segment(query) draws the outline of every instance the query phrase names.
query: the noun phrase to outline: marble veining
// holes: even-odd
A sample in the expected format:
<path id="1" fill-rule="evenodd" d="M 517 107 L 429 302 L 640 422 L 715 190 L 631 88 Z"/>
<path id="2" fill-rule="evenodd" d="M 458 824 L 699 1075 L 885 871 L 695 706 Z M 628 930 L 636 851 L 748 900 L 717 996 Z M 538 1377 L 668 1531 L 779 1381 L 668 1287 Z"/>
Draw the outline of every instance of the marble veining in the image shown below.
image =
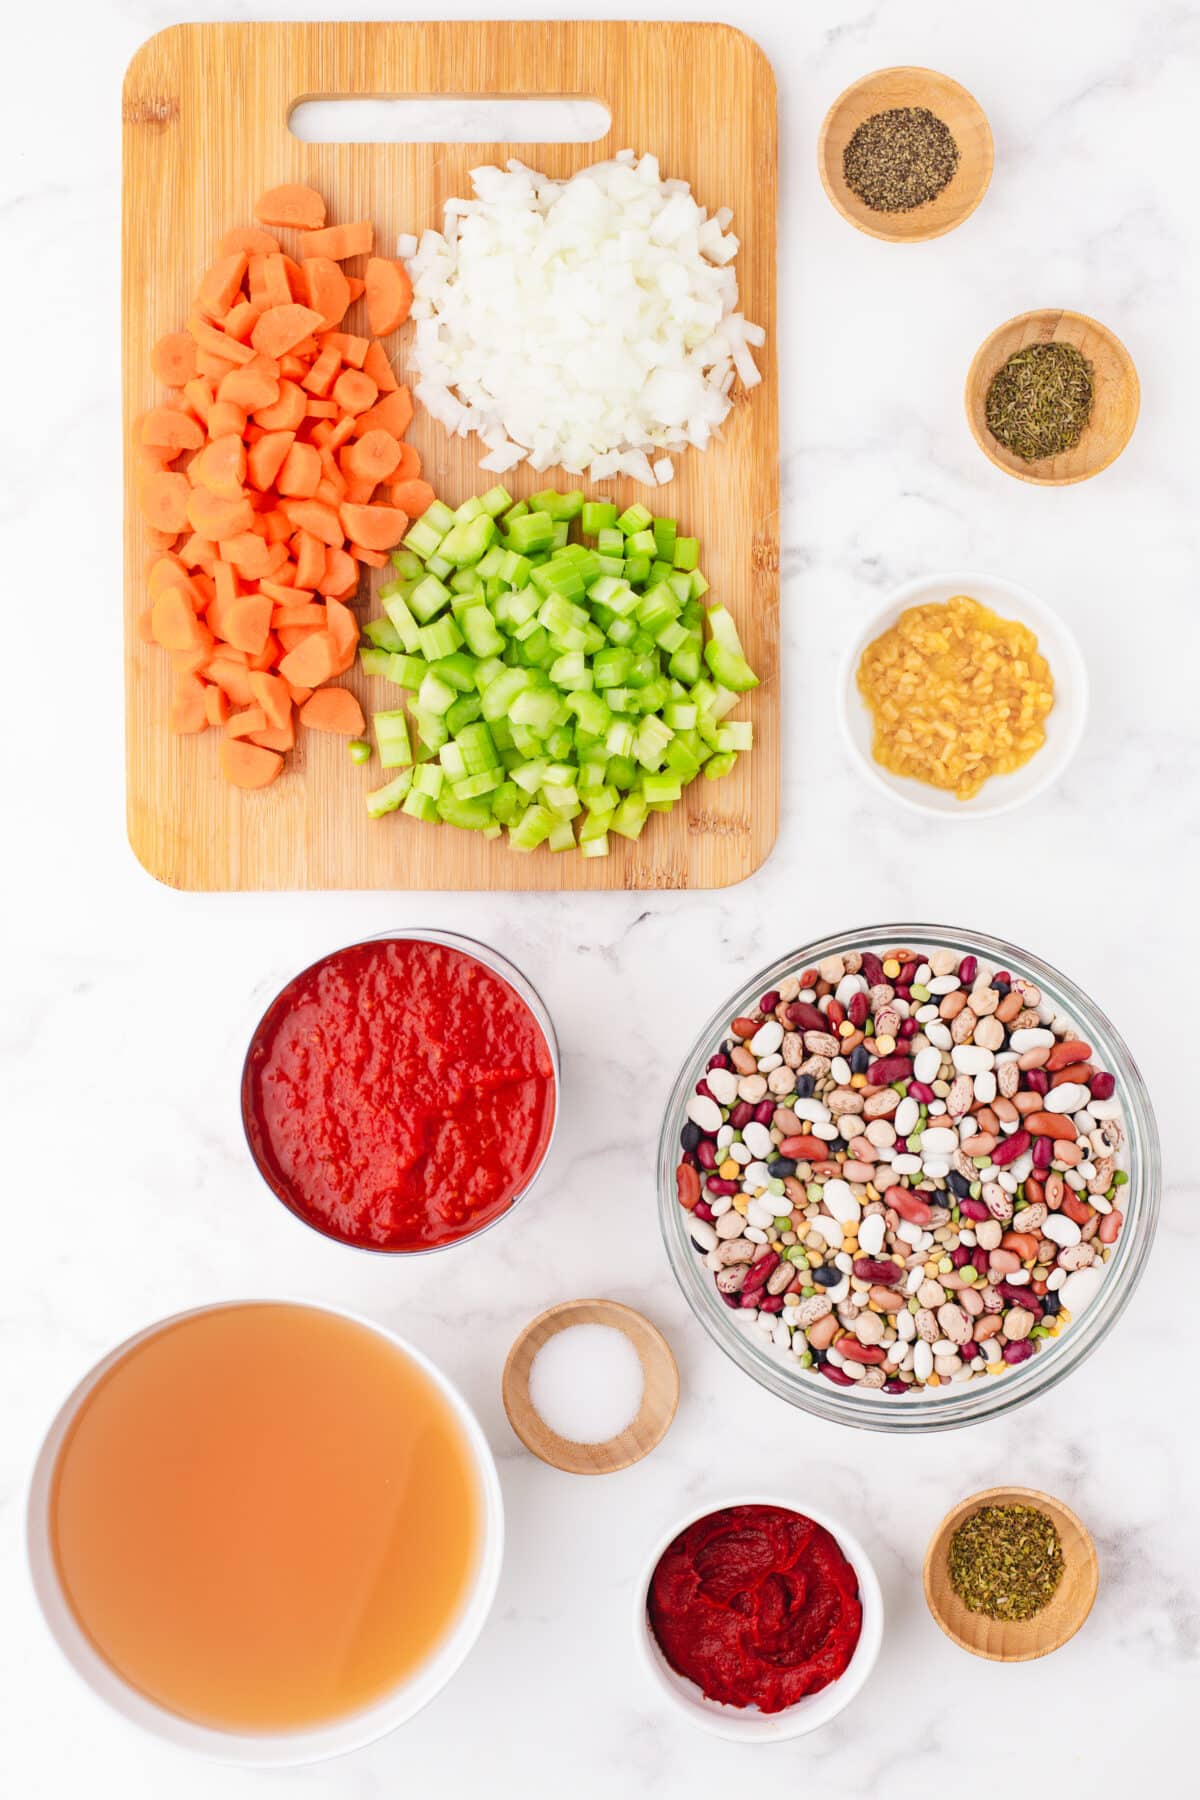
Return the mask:
<path id="1" fill-rule="evenodd" d="M 1113 1797 L 1191 1767 L 1200 1648 L 1192 1257 L 1197 1256 L 1195 896 L 1198 878 L 1196 379 L 1190 311 L 1200 258 L 1193 180 L 1200 12 L 1179 0 L 1013 0 L 999 12 L 950 0 L 746 0 L 735 15 L 773 57 L 780 87 L 785 745 L 784 821 L 775 853 L 752 881 L 719 894 L 184 896 L 154 887 L 126 850 L 122 819 L 118 412 L 119 81 L 135 45 L 178 17 L 395 16 L 388 1 L 60 0 L 12 20 L 0 195 L 7 267 L 26 273 L 4 388 L 14 421 L 0 448 L 8 637 L 21 653 L 4 705 L 10 858 L 1 897 L 9 952 L 0 1022 L 6 1196 L 0 1327 L 0 1788 L 16 1800 L 247 1800 L 284 1789 L 317 1800 L 372 1800 L 397 1793 L 611 1796 L 699 1797 L 778 1782 L 833 1800 L 960 1791 L 973 1765 L 991 1790 Z M 744 1379 L 693 1321 L 671 1279 L 654 1222 L 653 1158 L 661 1109 L 681 1057 L 722 994 L 787 947 L 841 926 L 886 917 L 937 917 L 1005 935 L 1064 967 L 1109 1010 L 1144 1069 L 1162 1126 L 1167 1192 L 1151 1271 L 1110 1339 L 1067 1383 L 1013 1418 L 914 1443 L 835 1429 L 787 1408 Z M 510 1538 L 499 1596 L 485 1635 L 449 1690 L 398 1735 L 348 1759 L 281 1777 L 191 1764 L 110 1719 L 62 1667 L 35 1614 L 19 1553 L 23 1481 L 44 1423 L 83 1368 L 152 1317 L 212 1298 L 273 1292 L 359 1307 L 414 1337 L 465 1389 L 499 1458 Z M 246 1035 L 270 993 L 322 950 L 390 925 L 431 922 L 487 937 L 535 981 L 555 1018 L 564 1057 L 564 1117 L 548 1172 L 517 1218 L 468 1248 L 406 1268 L 333 1248 L 299 1227 L 261 1186 L 241 1143 L 236 1084 Z M 754 1490 L 806 1498 L 846 1518 L 876 1559 L 888 1609 L 884 1648 L 868 1689 L 828 1730 L 787 1748 L 758 1752 L 699 1736 L 658 1708 L 633 1656 L 629 1596 L 648 1547 L 684 1508 Z M 1078 759 L 1057 788 L 1016 816 L 947 826 L 902 813 L 858 778 L 842 751 L 829 687 L 848 636 L 898 581 L 953 566 L 996 572 L 1033 589 L 1075 625 L 1090 665 L 1093 717 Z M 927 1536 L 954 1499 L 999 1480 L 1048 1487 L 1077 1509 L 1096 1534 L 1103 1581 L 1094 1615 L 1077 1640 L 1048 1662 L 997 1669 L 964 1656 L 929 1621 L 919 1583 Z M 500 1407 L 499 1368 L 520 1325 L 555 1299 L 608 1294 L 646 1310 L 673 1342 L 684 1389 L 676 1424 L 651 1459 L 594 1482 L 547 1470 L 518 1447 Z M 924 247 L 890 247 L 857 234 L 828 207 L 815 170 L 815 135 L 828 102 L 857 75 L 895 62 L 934 65 L 964 81 L 988 110 L 997 148 L 992 190 L 963 229 Z M 974 348 L 1011 313 L 1058 302 L 1101 317 L 1128 343 L 1143 379 L 1142 418 L 1126 455 L 1098 480 L 1059 492 L 1030 489 L 990 467 L 969 437 L 960 394 Z M 655 16 L 721 16 L 700 0 L 657 0 Z M 441 15 L 473 16 L 475 0 L 442 0 Z"/>

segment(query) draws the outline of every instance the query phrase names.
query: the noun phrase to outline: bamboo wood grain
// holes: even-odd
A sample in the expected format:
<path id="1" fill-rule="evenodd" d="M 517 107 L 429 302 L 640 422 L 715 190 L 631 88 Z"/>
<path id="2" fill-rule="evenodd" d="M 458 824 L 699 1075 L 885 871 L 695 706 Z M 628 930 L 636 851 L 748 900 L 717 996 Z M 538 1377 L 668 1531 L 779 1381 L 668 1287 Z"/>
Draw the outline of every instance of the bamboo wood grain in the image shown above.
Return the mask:
<path id="1" fill-rule="evenodd" d="M 1133 433 L 1140 407 L 1140 384 L 1135 365 L 1126 347 L 1106 326 L 1088 316 L 1064 309 L 1050 308 L 1026 312 L 1007 321 L 990 334 L 973 358 L 966 382 L 965 402 L 970 428 L 983 453 L 1001 470 L 1031 484 L 1050 486 L 1068 485 L 1088 479 L 1104 470 L 1121 454 Z M 986 396 L 996 374 L 1011 355 L 1032 343 L 1055 341 L 1073 344 L 1092 367 L 1093 410 L 1075 448 L 1030 464 L 1002 445 L 986 425 Z"/>
<path id="2" fill-rule="evenodd" d="M 514 1431 L 525 1447 L 547 1464 L 568 1473 L 594 1475 L 615 1472 L 640 1460 L 659 1444 L 674 1418 L 679 1394 L 678 1370 L 671 1349 L 658 1329 L 636 1311 L 613 1300 L 578 1300 L 559 1303 L 537 1316 L 520 1334 L 508 1354 L 502 1377 L 502 1403 Z M 632 1343 L 641 1361 L 644 1381 L 642 1402 L 638 1415 L 626 1430 L 604 1443 L 586 1444 L 563 1439 L 548 1427 L 534 1408 L 528 1388 L 532 1362 L 543 1345 L 565 1328 L 582 1324 L 601 1324 L 621 1330 Z"/>
<path id="3" fill-rule="evenodd" d="M 614 837 L 609 858 L 510 852 L 504 843 L 394 815 L 373 824 L 365 815 L 363 791 L 383 778 L 350 765 L 343 740 L 303 731 L 280 779 L 266 792 L 243 794 L 218 776 L 218 732 L 176 739 L 168 735 L 171 659 L 137 639 L 148 549 L 126 447 L 125 604 L 128 835 L 149 872 L 174 887 L 203 890 L 325 888 L 438 889 L 709 888 L 745 879 L 762 863 L 775 840 L 779 812 L 778 451 L 775 294 L 776 112 L 773 73 L 758 47 L 732 27 L 690 24 L 492 22 L 178 25 L 150 39 L 132 60 L 124 88 L 123 335 L 125 438 L 134 415 L 163 397 L 148 363 L 157 336 L 184 325 L 194 289 L 225 229 L 251 222 L 255 196 L 281 181 L 306 181 L 324 193 L 332 222 L 370 217 L 386 254 L 398 232 L 441 225 L 444 201 L 469 191 L 468 170 L 515 155 L 559 177 L 626 147 L 658 154 L 664 174 L 687 178 L 702 205 L 734 208 L 742 311 L 767 329 L 762 385 L 738 398 L 719 445 L 681 455 L 670 486 L 650 492 L 627 480 L 588 484 L 588 492 L 678 516 L 681 531 L 699 536 L 712 591 L 730 604 L 761 684 L 739 713 L 753 719 L 756 746 L 722 782 L 696 781 L 670 815 L 654 815 L 636 844 Z M 326 96 L 523 95 L 530 93 L 598 98 L 613 116 L 610 134 L 595 144 L 308 144 L 291 137 L 287 116 L 300 100 Z M 419 411 L 410 435 L 437 490 L 453 505 L 495 480 L 479 473 L 476 439 L 452 439 Z M 397 689 L 355 673 L 347 679 L 369 710 L 396 704 Z M 554 469 L 504 478 L 515 495 L 578 481 Z M 390 343 L 403 379 L 407 331 Z"/>
<path id="4" fill-rule="evenodd" d="M 930 1543 L 924 1566 L 924 1590 L 929 1610 L 938 1625 L 958 1646 L 979 1657 L 1006 1662 L 1033 1660 L 1057 1650 L 1079 1630 L 1090 1613 L 1098 1588 L 1098 1563 L 1094 1544 L 1085 1526 L 1065 1504 L 1037 1489 L 999 1487 L 982 1491 L 961 1502 L 946 1515 Z M 1050 1518 L 1058 1532 L 1063 1551 L 1063 1573 L 1052 1600 L 1038 1613 L 1025 1621 L 1000 1621 L 969 1611 L 951 1584 L 948 1560 L 951 1540 L 959 1527 L 982 1507 L 1021 1505 L 1037 1509 Z"/>

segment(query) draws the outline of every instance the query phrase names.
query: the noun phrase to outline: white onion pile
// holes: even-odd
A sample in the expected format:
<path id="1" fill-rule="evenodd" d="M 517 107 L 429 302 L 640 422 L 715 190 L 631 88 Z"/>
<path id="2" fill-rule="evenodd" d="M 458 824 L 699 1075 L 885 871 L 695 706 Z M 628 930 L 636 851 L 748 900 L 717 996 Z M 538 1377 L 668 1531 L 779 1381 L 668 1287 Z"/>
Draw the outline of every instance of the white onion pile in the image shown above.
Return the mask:
<path id="1" fill-rule="evenodd" d="M 399 240 L 414 286 L 416 399 L 455 435 L 477 431 L 488 449 L 480 468 L 502 473 L 525 459 L 535 471 L 557 465 L 599 479 L 621 473 L 647 484 L 665 483 L 675 472 L 668 452 L 706 445 L 728 413 L 735 374 L 747 389 L 761 380 L 749 350 L 765 337 L 737 311 L 736 238 L 727 231 L 732 215 L 724 208 L 711 217 L 695 202 L 685 181 L 661 179 L 656 158 L 627 151 L 558 183 L 512 160 L 505 171 L 490 165 L 472 171 L 473 200 L 453 199 L 445 207 L 444 231 Z"/>

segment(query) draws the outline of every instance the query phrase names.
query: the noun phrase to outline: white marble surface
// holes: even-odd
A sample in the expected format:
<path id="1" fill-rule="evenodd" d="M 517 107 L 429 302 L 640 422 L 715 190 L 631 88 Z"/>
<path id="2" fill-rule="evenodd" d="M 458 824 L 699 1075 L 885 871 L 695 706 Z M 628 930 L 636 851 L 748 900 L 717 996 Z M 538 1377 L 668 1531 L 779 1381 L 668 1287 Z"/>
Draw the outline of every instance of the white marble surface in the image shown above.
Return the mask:
<path id="1" fill-rule="evenodd" d="M 155 0 L 61 0 L 11 19 L 0 182 L 10 346 L 0 484 L 11 684 L 3 704 L 8 830 L 3 1058 L 5 1232 L 0 1320 L 0 1789 L 15 1800 L 308 1797 L 432 1794 L 693 1796 L 783 1781 L 832 1800 L 959 1790 L 984 1766 L 989 1790 L 1110 1796 L 1192 1765 L 1200 1631 L 1196 1538 L 1196 1179 L 1195 895 L 1197 884 L 1195 358 L 1187 301 L 1198 276 L 1194 165 L 1200 18 L 1181 0 L 1012 0 L 1000 10 L 949 0 L 850 0 L 727 8 L 772 54 L 781 84 L 787 733 L 785 818 L 774 858 L 748 885 L 708 897 L 177 896 L 151 884 L 124 847 L 121 788 L 117 292 L 119 76 L 137 42 L 180 14 Z M 717 997 L 775 953 L 832 927 L 885 916 L 942 916 L 1023 941 L 1074 974 L 1113 1014 L 1146 1069 L 1162 1123 L 1168 1191 L 1151 1273 L 1113 1337 L 1068 1384 L 1009 1421 L 916 1443 L 836 1431 L 767 1397 L 729 1366 L 687 1314 L 658 1245 L 650 1164 L 662 1101 L 679 1058 Z M 401 1734 L 342 1762 L 284 1777 L 218 1770 L 180 1760 L 109 1719 L 60 1666 L 27 1596 L 19 1544 L 21 1486 L 44 1421 L 92 1358 L 150 1318 L 213 1297 L 280 1292 L 352 1303 L 411 1334 L 462 1383 L 495 1446 L 508 1505 L 511 1547 L 486 1635 L 451 1688 Z M 430 920 L 486 934 L 541 986 L 566 1056 L 566 1117 L 549 1175 L 516 1224 L 455 1255 L 403 1269 L 327 1248 L 267 1199 L 239 1141 L 235 1082 L 248 1024 L 277 983 L 313 955 L 364 932 Z M 631 1655 L 630 1586 L 647 1546 L 683 1508 L 741 1485 L 806 1495 L 847 1518 L 876 1556 L 890 1611 L 882 1659 L 865 1695 L 819 1738 L 759 1753 L 699 1737 L 656 1706 Z M 851 772 L 837 737 L 827 681 L 847 634 L 892 583 L 956 565 L 1009 575 L 1060 608 L 1084 638 L 1093 678 L 1093 724 L 1062 786 L 1017 817 L 944 828 L 901 813 Z M 551 1300 L 608 1293 L 644 1308 L 672 1336 L 684 1382 L 678 1423 L 650 1461 L 607 1481 L 570 1480 L 530 1460 L 507 1431 L 498 1371 L 516 1329 Z M 815 175 L 815 133 L 829 100 L 861 72 L 900 61 L 944 67 L 980 96 L 996 134 L 996 175 L 983 207 L 960 232 L 920 249 L 893 249 L 856 234 L 830 210 Z M 952 1500 L 1001 1479 L 1048 1487 L 1079 1508 L 1099 1541 L 1103 1588 L 1085 1633 L 1046 1664 L 1001 1668 L 966 1658 L 925 1614 L 919 1572 L 927 1535 Z M 1060 302 L 1100 316 L 1126 340 L 1142 372 L 1143 414 L 1130 450 L 1096 482 L 1041 493 L 993 471 L 972 444 L 961 410 L 962 377 L 978 341 L 1012 312 Z M 192 0 L 182 16 L 258 15 L 232 0 Z M 697 0 L 659 1 L 655 13 L 705 14 Z M 337 7 L 283 0 L 280 17 Z M 354 0 L 346 17 L 395 10 Z"/>

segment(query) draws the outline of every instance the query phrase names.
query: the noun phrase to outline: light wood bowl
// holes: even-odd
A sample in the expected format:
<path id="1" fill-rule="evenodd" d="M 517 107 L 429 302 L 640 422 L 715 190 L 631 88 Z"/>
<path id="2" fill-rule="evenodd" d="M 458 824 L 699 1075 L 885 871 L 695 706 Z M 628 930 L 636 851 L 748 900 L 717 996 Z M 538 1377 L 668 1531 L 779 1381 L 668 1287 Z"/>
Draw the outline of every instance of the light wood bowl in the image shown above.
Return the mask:
<path id="1" fill-rule="evenodd" d="M 563 1301 L 540 1314 L 519 1334 L 508 1355 L 502 1377 L 502 1399 L 511 1426 L 525 1447 L 547 1464 L 570 1474 L 595 1475 L 615 1472 L 636 1463 L 658 1445 L 674 1419 L 679 1393 L 678 1371 L 671 1349 L 658 1329 L 636 1311 L 611 1299 Z M 533 1360 L 541 1346 L 564 1328 L 581 1324 L 600 1324 L 620 1329 L 632 1343 L 641 1361 L 644 1383 L 642 1406 L 628 1429 L 606 1442 L 589 1444 L 575 1443 L 552 1432 L 533 1407 L 529 1392 L 529 1375 Z"/>
<path id="2" fill-rule="evenodd" d="M 1119 456 L 1132 435 L 1140 408 L 1140 386 L 1136 368 L 1126 347 L 1108 328 L 1086 315 L 1052 307 L 1020 314 L 997 328 L 976 352 L 966 379 L 965 401 L 968 420 L 976 442 L 994 465 L 1024 481 L 1047 486 L 1067 485 L 1088 479 L 1104 470 Z M 1091 365 L 1094 395 L 1091 417 L 1074 450 L 1030 464 L 1000 444 L 986 424 L 986 398 L 993 377 L 1010 355 L 1032 343 L 1055 340 L 1074 344 Z"/>
<path id="3" fill-rule="evenodd" d="M 877 71 L 852 84 L 833 103 L 822 124 L 818 144 L 818 166 L 825 190 L 837 211 L 858 229 L 879 240 L 906 243 L 924 242 L 954 230 L 977 208 L 990 182 L 994 157 L 992 137 L 985 113 L 971 94 L 950 77 L 922 67 L 902 66 Z M 907 107 L 924 107 L 941 119 L 953 135 L 959 151 L 959 164 L 952 179 L 935 199 L 910 211 L 891 213 L 872 210 L 847 185 L 843 165 L 844 152 L 853 133 L 864 120 L 878 112 Z"/>
<path id="4" fill-rule="evenodd" d="M 1033 1660 L 1057 1650 L 1079 1630 L 1089 1615 L 1098 1589 L 1098 1566 L 1095 1546 L 1085 1526 L 1067 1506 L 1042 1491 L 1017 1487 L 996 1487 L 969 1496 L 947 1514 L 931 1540 L 924 1563 L 924 1591 L 929 1610 L 942 1631 L 960 1647 L 979 1657 L 1005 1662 Z M 1063 1547 L 1064 1569 L 1058 1588 L 1046 1608 L 1026 1621 L 999 1622 L 968 1610 L 951 1584 L 948 1561 L 950 1541 L 958 1527 L 983 1506 L 1019 1504 L 1035 1508 L 1050 1517 L 1057 1530 Z"/>

